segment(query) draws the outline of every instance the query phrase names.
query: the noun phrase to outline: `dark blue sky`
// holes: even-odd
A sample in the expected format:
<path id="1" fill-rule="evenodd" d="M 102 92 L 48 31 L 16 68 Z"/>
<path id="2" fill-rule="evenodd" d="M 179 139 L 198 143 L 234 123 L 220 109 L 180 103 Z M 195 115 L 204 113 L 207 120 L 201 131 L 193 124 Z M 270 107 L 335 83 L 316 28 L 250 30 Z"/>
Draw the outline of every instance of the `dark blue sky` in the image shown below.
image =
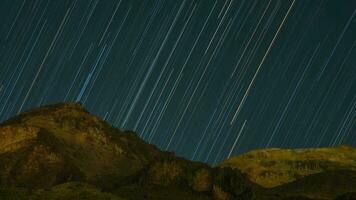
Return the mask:
<path id="1" fill-rule="evenodd" d="M 303 148 L 356 143 L 356 0 L 297 0 L 182 0 L 178 1 L 166 0 L 145 1 L 137 0 L 1 0 L 0 8 L 0 122 L 20 112 L 31 108 L 54 103 L 79 101 L 91 112 L 103 118 L 120 129 L 130 129 L 136 131 L 142 138 L 164 150 L 172 151 L 187 158 L 212 163 L 255 148 L 276 147 Z"/>

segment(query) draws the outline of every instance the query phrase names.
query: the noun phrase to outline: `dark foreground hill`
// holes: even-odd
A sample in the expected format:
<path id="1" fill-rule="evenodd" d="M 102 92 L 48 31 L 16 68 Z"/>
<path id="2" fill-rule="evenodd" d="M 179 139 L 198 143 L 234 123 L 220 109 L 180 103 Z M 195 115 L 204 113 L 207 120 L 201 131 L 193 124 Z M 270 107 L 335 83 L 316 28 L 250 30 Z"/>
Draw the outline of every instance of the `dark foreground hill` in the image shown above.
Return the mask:
<path id="1" fill-rule="evenodd" d="M 316 200 L 333 199 L 348 199 L 345 197 L 350 197 L 351 194 L 356 191 L 355 185 L 356 181 L 356 172 L 348 170 L 338 170 L 336 171 L 331 171 L 323 172 L 306 176 L 295 181 L 278 186 L 273 188 L 267 189 L 262 189 L 257 193 L 258 197 L 257 199 L 266 200 L 272 200 L 283 199 L 287 200 L 298 199 L 312 199 Z"/>
<path id="2" fill-rule="evenodd" d="M 202 163 L 194 162 L 177 157 L 172 153 L 162 151 L 138 138 L 135 133 L 117 129 L 89 113 L 78 104 L 69 103 L 48 106 L 28 111 L 0 124 L 0 199 L 100 199 L 127 200 L 204 200 L 297 199 L 352 199 L 356 191 L 355 173 L 352 167 L 341 164 L 342 168 L 335 166 L 333 173 L 326 170 L 319 174 L 297 177 L 295 181 L 272 188 L 265 188 L 255 183 L 255 178 L 250 181 L 251 175 L 242 170 L 243 174 L 234 166 L 224 163 L 225 167 L 212 167 Z M 354 159 L 351 149 L 344 150 L 344 154 L 352 157 L 344 157 L 342 161 Z M 257 162 L 251 170 L 255 171 L 260 168 L 261 163 Z M 278 171 L 277 166 L 284 166 L 276 161 L 274 171 Z M 255 162 L 259 159 L 257 155 Z"/>

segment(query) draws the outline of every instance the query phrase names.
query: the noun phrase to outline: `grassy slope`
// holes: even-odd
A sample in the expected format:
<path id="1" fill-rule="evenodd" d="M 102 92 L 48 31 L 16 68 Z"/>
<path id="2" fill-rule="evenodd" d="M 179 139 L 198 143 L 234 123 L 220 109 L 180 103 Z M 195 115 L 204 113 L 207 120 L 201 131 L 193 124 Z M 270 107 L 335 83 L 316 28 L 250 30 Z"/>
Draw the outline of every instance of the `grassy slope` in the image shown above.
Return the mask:
<path id="1" fill-rule="evenodd" d="M 352 170 L 356 170 L 356 148 L 344 146 L 333 148 L 324 148 L 300 150 L 280 149 L 269 149 L 252 151 L 242 155 L 231 158 L 223 162 L 220 166 L 226 166 L 240 169 L 244 174 L 245 172 L 252 181 L 261 185 L 264 187 L 270 188 L 299 179 L 308 175 L 331 170 L 341 170 L 345 169 Z"/>

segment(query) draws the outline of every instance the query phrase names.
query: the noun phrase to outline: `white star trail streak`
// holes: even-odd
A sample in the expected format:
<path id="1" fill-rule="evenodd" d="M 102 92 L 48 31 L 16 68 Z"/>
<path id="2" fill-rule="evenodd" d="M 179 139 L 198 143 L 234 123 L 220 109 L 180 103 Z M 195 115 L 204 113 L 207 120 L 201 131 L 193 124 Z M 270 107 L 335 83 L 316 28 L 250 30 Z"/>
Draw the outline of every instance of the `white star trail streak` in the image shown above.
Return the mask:
<path id="1" fill-rule="evenodd" d="M 45 62 L 47 59 L 47 58 L 54 47 L 55 42 L 56 42 L 59 35 L 60 34 L 63 27 L 64 23 L 66 20 L 68 16 L 69 12 L 72 9 L 70 8 L 69 7 L 60 25 L 54 38 L 51 43 L 44 58 L 43 58 L 42 62 L 37 71 L 35 77 L 34 77 L 22 103 L 19 108 L 17 113 L 20 113 L 29 96 L 30 93 L 38 77 L 41 72 Z"/>
<path id="2" fill-rule="evenodd" d="M 12 24 L 5 38 L 5 40 L 7 40 L 14 26 L 18 19 L 19 15 L 21 12 L 25 4 L 26 0 L 24 0 L 22 4 L 21 5 L 21 6 L 16 15 L 15 19 Z"/>
<path id="3" fill-rule="evenodd" d="M 136 104 L 138 99 L 139 98 L 146 83 L 152 71 L 161 52 L 163 47 L 164 47 L 168 38 L 169 37 L 172 30 L 181 12 L 183 7 L 184 7 L 186 0 L 184 0 L 180 7 L 178 12 L 175 17 L 160 47 L 160 48 L 148 70 L 147 74 L 146 74 L 144 79 L 141 84 L 137 93 L 129 109 L 129 112 L 127 113 L 123 123 L 123 125 L 125 125 L 132 112 L 132 111 Z"/>
<path id="4" fill-rule="evenodd" d="M 231 150 L 230 150 L 228 155 L 227 158 L 230 158 L 232 153 L 233 152 L 238 141 L 241 135 L 241 134 L 243 131 L 246 124 L 247 120 L 245 120 L 236 138 L 234 142 L 232 148 L 231 146 Z"/>
<path id="5" fill-rule="evenodd" d="M 305 75 L 310 66 L 310 63 L 314 57 L 316 52 L 317 52 L 320 46 L 320 44 L 319 44 L 316 49 L 315 49 L 311 58 L 309 62 L 305 68 L 297 84 L 294 89 L 294 90 L 287 103 L 287 104 L 284 109 L 281 116 L 280 117 L 278 121 L 277 125 L 274 129 L 271 136 L 266 145 L 266 147 L 268 147 L 270 146 L 273 139 L 273 138 L 280 127 L 283 120 L 287 112 L 291 102 L 294 101 L 295 95 L 296 97 L 296 92 L 298 91 L 300 84 L 301 86 L 302 81 L 304 81 Z"/>
<path id="6" fill-rule="evenodd" d="M 274 36 L 268 47 L 266 52 L 263 57 L 259 65 L 258 66 L 256 71 L 245 93 L 230 123 L 231 124 L 234 122 L 240 111 L 245 102 L 247 97 L 249 94 L 250 90 L 254 83 L 257 76 L 258 75 L 261 68 L 273 45 L 277 37 L 287 18 L 295 3 L 295 0 L 293 0 L 293 1 L 286 14 L 283 19 Z"/>
<path id="7" fill-rule="evenodd" d="M 191 12 L 181 31 L 169 55 L 159 75 L 159 77 L 155 83 L 154 86 L 153 90 L 152 90 L 148 99 L 145 104 L 144 108 L 140 115 L 140 116 L 135 125 L 134 129 L 137 129 L 138 123 L 139 123 L 141 119 L 143 114 L 147 108 L 148 104 L 149 103 L 156 88 L 161 78 L 163 73 L 166 69 L 171 58 L 176 49 L 177 45 L 181 39 L 182 36 L 185 30 L 185 29 L 191 18 L 193 13 L 194 13 L 196 7 L 195 5 Z"/>
<path id="8" fill-rule="evenodd" d="M 331 58 L 333 55 L 335 51 L 343 37 L 345 33 L 345 32 L 348 28 L 356 13 L 356 9 L 354 9 L 354 11 L 352 15 L 347 22 L 338 39 L 335 46 L 334 47 L 331 53 L 322 69 L 319 76 L 318 75 L 318 80 L 320 79 L 324 72 L 331 59 Z"/>

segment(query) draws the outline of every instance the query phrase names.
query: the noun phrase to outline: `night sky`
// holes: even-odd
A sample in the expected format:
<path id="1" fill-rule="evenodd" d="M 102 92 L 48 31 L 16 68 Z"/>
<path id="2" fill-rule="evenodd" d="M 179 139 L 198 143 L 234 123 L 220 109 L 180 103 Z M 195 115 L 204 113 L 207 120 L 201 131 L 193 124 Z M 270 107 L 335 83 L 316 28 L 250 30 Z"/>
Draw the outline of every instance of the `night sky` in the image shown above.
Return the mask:
<path id="1" fill-rule="evenodd" d="M 80 102 L 91 112 L 121 129 L 134 130 L 140 137 L 164 150 L 173 151 L 186 158 L 214 164 L 224 159 L 256 148 L 277 147 L 300 148 L 330 146 L 343 144 L 356 145 L 356 0 L 153 0 L 0 0 L 0 122 L 33 107 L 62 102 Z"/>

